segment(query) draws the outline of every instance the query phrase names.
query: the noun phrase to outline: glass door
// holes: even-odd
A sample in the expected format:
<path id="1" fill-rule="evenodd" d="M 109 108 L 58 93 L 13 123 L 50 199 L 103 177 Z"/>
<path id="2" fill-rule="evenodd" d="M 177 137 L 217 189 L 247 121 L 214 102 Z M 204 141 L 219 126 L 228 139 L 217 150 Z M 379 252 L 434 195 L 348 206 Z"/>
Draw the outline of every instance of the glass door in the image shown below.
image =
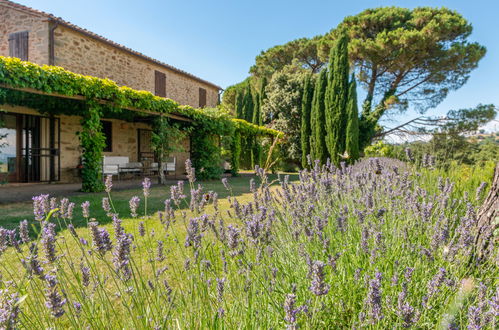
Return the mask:
<path id="1" fill-rule="evenodd" d="M 60 176 L 60 159 L 59 155 L 60 143 L 60 123 L 58 118 L 37 116 L 20 114 L 5 114 L 0 117 L 0 180 L 11 182 L 47 182 L 58 181 Z"/>
<path id="2" fill-rule="evenodd" d="M 20 171 L 19 173 L 18 150 L 18 134 L 17 119 L 16 115 L 4 114 L 0 114 L 0 183 L 13 182 L 21 181 L 19 179 Z"/>

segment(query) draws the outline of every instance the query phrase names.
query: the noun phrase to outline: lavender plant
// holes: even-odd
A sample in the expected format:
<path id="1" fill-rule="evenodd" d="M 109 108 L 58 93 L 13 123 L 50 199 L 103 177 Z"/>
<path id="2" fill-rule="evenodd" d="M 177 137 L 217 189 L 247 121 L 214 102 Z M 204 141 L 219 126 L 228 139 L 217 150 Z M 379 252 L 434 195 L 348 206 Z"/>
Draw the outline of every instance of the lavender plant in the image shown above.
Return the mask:
<path id="1" fill-rule="evenodd" d="M 416 169 L 402 162 L 386 159 L 366 160 L 351 166 L 315 165 L 299 174 L 298 182 L 282 176 L 275 186 L 262 168 L 256 168 L 257 176 L 251 181 L 246 195 L 222 199 L 196 182 L 194 167 L 187 163 L 189 193 L 185 193 L 183 180 L 171 187 L 163 208 L 154 216 L 147 216 L 147 200 L 151 191 L 150 180 L 143 180 L 144 216 L 139 220 L 139 197 L 134 196 L 128 203 L 132 217 L 115 212 L 112 196 L 112 177 L 105 180 L 107 196 L 102 204 L 113 224 L 105 225 L 105 219 L 92 219 L 88 201 L 81 205 L 81 212 L 73 212 L 74 205 L 68 199 L 58 200 L 42 195 L 33 198 L 34 219 L 21 222 L 17 231 L 0 229 L 0 328 L 132 328 L 136 329 L 201 328 L 407 328 L 434 328 L 442 324 L 462 329 L 497 328 L 499 292 L 497 280 L 498 266 L 494 259 L 485 264 L 469 264 L 473 238 L 470 231 L 476 220 L 476 208 L 486 185 L 465 194 L 433 167 L 429 156 L 425 158 L 426 168 Z M 78 228 L 71 222 L 75 216 L 88 220 L 88 227 Z M 28 228 L 39 223 L 40 231 L 31 237 Z M 229 179 L 221 183 L 232 193 Z"/>

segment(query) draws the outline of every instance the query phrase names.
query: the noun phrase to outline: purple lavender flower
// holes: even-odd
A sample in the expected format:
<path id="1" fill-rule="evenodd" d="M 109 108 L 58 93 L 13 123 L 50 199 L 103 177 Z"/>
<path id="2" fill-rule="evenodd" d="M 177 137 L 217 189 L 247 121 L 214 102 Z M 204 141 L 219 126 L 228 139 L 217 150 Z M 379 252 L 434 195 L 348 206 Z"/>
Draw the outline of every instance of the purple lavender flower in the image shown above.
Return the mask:
<path id="1" fill-rule="evenodd" d="M 226 279 L 224 278 L 218 278 L 216 279 L 217 283 L 217 294 L 218 300 L 219 302 L 223 301 L 223 297 L 225 284 Z"/>
<path id="2" fill-rule="evenodd" d="M 36 196 L 32 198 L 33 202 L 33 210 L 35 218 L 35 220 L 40 221 L 44 220 L 45 216 L 49 211 L 49 199 L 48 201 L 49 195 L 47 194 L 41 194 L 43 195 Z"/>
<path id="3" fill-rule="evenodd" d="M 30 253 L 26 260 L 24 259 L 20 260 L 25 268 L 30 275 L 36 275 L 40 277 L 44 276 L 43 275 L 44 270 L 40 263 L 38 259 L 38 248 L 36 244 L 37 243 L 32 243 L 30 247 Z"/>
<path id="4" fill-rule="evenodd" d="M 312 280 L 310 288 L 309 288 L 311 292 L 318 296 L 327 294 L 329 292 L 330 286 L 326 284 L 324 279 L 325 275 L 324 268 L 326 264 L 321 261 L 316 260 L 312 264 L 312 269 L 311 276 Z"/>
<path id="5" fill-rule="evenodd" d="M 112 249 L 112 245 L 109 233 L 103 228 L 99 228 L 97 222 L 93 221 L 88 223 L 91 232 L 93 245 L 102 256 L 108 251 Z"/>
<path id="6" fill-rule="evenodd" d="M 191 218 L 187 229 L 187 235 L 185 243 L 185 247 L 192 246 L 195 248 L 193 249 L 198 249 L 201 245 L 201 236 L 199 223 L 199 219 L 197 218 Z"/>
<path id="7" fill-rule="evenodd" d="M 497 287 L 496 288 L 496 292 L 494 296 L 488 301 L 489 309 L 490 307 L 490 312 L 495 319 L 499 318 L 499 286 Z"/>
<path id="8" fill-rule="evenodd" d="M 445 268 L 439 268 L 438 272 L 428 284 L 428 297 L 431 297 L 438 293 L 441 286 L 443 284 L 446 277 L 447 272 Z"/>
<path id="9" fill-rule="evenodd" d="M 58 208 L 57 198 L 53 197 L 51 197 L 49 203 L 49 210 L 54 210 Z M 59 216 L 59 211 L 57 211 L 53 213 L 54 218 Z M 62 201 L 61 202 L 62 204 Z"/>
<path id="10" fill-rule="evenodd" d="M 141 221 L 140 223 L 139 221 L 138 229 L 139 235 L 142 237 L 144 237 L 146 233 L 145 226 L 145 225 L 143 221 Z"/>
<path id="11" fill-rule="evenodd" d="M 51 263 L 57 261 L 56 250 L 56 246 L 55 224 L 47 222 L 45 222 L 42 228 L 41 241 L 45 254 L 46 259 Z"/>
<path id="12" fill-rule="evenodd" d="M 372 324 L 376 323 L 384 317 L 382 311 L 382 300 L 381 293 L 382 295 L 381 286 L 382 275 L 380 272 L 376 272 L 374 279 L 369 280 L 369 284 L 368 295 L 366 299 L 366 304 L 368 307 L 369 311 L 368 315 Z"/>
<path id="13" fill-rule="evenodd" d="M 75 301 L 74 303 L 73 301 L 73 306 L 75 309 L 76 315 L 79 316 L 81 312 L 82 308 L 82 307 L 81 303 Z"/>
<path id="14" fill-rule="evenodd" d="M 412 150 L 409 148 L 405 148 L 405 151 L 407 159 L 412 162 L 413 160 L 414 162 L 413 153 L 412 155 Z"/>
<path id="15" fill-rule="evenodd" d="M 293 328 L 295 326 L 296 322 L 296 316 L 299 310 L 295 309 L 296 299 L 296 295 L 294 294 L 287 294 L 286 297 L 283 307 L 284 309 L 285 315 L 284 319 L 288 325 L 288 329 L 289 327 Z"/>
<path id="16" fill-rule="evenodd" d="M 19 303 L 19 295 L 16 293 L 11 293 L 6 289 L 0 289 L 0 329 L 17 329 L 17 325 L 19 321 L 18 316 L 20 312 Z"/>
<path id="17" fill-rule="evenodd" d="M 146 199 L 150 194 L 151 182 L 152 181 L 148 178 L 144 178 L 143 182 L 142 183 L 143 189 L 143 193 Z"/>
<path id="18" fill-rule="evenodd" d="M 59 215 L 64 219 L 72 219 L 73 215 L 73 212 L 75 204 L 69 202 L 69 199 L 65 198 L 63 198 L 60 203 L 59 210 Z"/>
<path id="19" fill-rule="evenodd" d="M 102 197 L 102 207 L 103 209 L 107 214 L 109 217 L 111 214 L 111 207 L 110 202 L 108 197 L 104 197 L 103 199 Z"/>
<path id="20" fill-rule="evenodd" d="M 105 191 L 108 193 L 110 193 L 113 185 L 112 180 L 112 175 L 107 175 L 105 179 Z"/>
<path id="21" fill-rule="evenodd" d="M 189 159 L 188 159 L 185 161 L 185 165 L 187 176 L 188 179 L 191 184 L 195 182 L 196 178 L 195 177 L 195 170 L 192 166 L 191 160 Z"/>
<path id="22" fill-rule="evenodd" d="M 240 242 L 240 230 L 237 228 L 231 225 L 230 224 L 227 228 L 227 241 L 228 247 L 232 250 L 231 253 L 232 256 L 238 253 L 234 251 L 237 249 Z"/>
<path id="23" fill-rule="evenodd" d="M 27 243 L 30 241 L 29 234 L 28 222 L 27 220 L 23 220 L 22 222 L 21 220 L 19 227 L 19 231 L 22 244 L 23 243 Z"/>
<path id="24" fill-rule="evenodd" d="M 215 192 L 211 192 L 211 198 L 213 206 L 216 212 L 217 210 L 218 212 L 218 194 Z"/>
<path id="25" fill-rule="evenodd" d="M 90 207 L 90 202 L 88 201 L 86 201 L 81 204 L 82 212 L 82 214 L 84 218 L 88 219 L 90 215 L 89 209 Z"/>
<path id="26" fill-rule="evenodd" d="M 139 208 L 140 199 L 138 196 L 134 196 L 130 199 L 129 204 L 131 215 L 134 218 L 138 216 L 137 212 L 138 206 Z"/>
<path id="27" fill-rule="evenodd" d="M 46 285 L 45 292 L 46 301 L 45 304 L 50 311 L 53 317 L 58 318 L 64 315 L 65 311 L 63 307 L 66 303 L 66 299 L 63 299 L 59 292 L 58 293 L 57 286 L 58 282 L 55 275 L 45 275 L 45 281 Z"/>
<path id="28" fill-rule="evenodd" d="M 399 304 L 398 315 L 402 318 L 403 326 L 404 328 L 408 328 L 412 327 L 417 320 L 417 317 L 415 309 L 406 301 L 402 302 L 404 303 Z"/>
<path id="29" fill-rule="evenodd" d="M 164 242 L 160 240 L 158 240 L 157 243 L 157 255 L 156 260 L 159 261 L 163 261 L 165 259 L 164 252 Z"/>
<path id="30" fill-rule="evenodd" d="M 487 183 L 486 182 L 482 182 L 478 188 L 477 187 L 476 194 L 476 201 L 479 201 L 481 198 L 482 193 L 485 188 L 487 185 Z"/>
<path id="31" fill-rule="evenodd" d="M 412 277 L 413 271 L 414 273 L 414 268 L 410 267 L 408 267 L 405 269 L 404 276 L 406 282 L 410 282 L 410 281 Z"/>
<path id="32" fill-rule="evenodd" d="M 478 306 L 470 306 L 468 310 L 468 322 L 467 329 L 470 330 L 478 330 L 482 329 L 484 324 L 483 323 L 482 316 L 483 312 L 481 308 Z"/>
<path id="33" fill-rule="evenodd" d="M 122 274 L 124 280 L 128 280 L 131 276 L 130 257 L 130 249 L 132 241 L 131 235 L 127 234 L 123 234 L 117 238 L 116 245 L 115 249 L 113 253 L 113 263 L 115 267 L 116 272 Z"/>
<path id="34" fill-rule="evenodd" d="M 19 242 L 17 239 L 17 233 L 16 229 L 11 230 L 7 230 L 2 228 L 0 236 L 1 236 L 0 240 L 2 241 L 3 248 L 0 248 L 0 252 L 3 252 L 6 248 L 8 244 L 9 244 L 17 249 L 16 250 L 20 253 L 22 253 L 22 250 L 20 249 Z"/>
<path id="35" fill-rule="evenodd" d="M 119 239 L 119 237 L 123 236 L 125 232 L 125 231 L 122 225 L 122 220 L 117 217 L 118 216 L 113 216 L 113 227 L 116 239 Z"/>
<path id="36" fill-rule="evenodd" d="M 88 286 L 90 283 L 90 268 L 85 266 L 83 263 L 80 266 L 80 268 L 82 276 L 82 282 L 83 286 L 88 287 Z"/>

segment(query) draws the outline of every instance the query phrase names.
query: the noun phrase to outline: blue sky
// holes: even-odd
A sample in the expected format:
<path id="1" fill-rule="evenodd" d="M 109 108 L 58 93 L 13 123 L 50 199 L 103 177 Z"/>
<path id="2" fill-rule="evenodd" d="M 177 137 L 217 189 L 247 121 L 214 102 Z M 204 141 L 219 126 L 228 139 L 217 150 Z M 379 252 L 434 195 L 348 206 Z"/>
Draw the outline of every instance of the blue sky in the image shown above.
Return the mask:
<path id="1" fill-rule="evenodd" d="M 352 1 L 339 1 L 289 0 L 285 1 L 259 0 L 244 1 L 190 0 L 177 1 L 127 0 L 17 0 L 22 4 L 51 13 L 145 54 L 163 61 L 225 87 L 243 80 L 248 74 L 248 70 L 259 52 L 273 46 L 301 37 L 310 37 L 325 33 L 338 24 L 346 15 L 353 15 L 367 8 L 392 5 L 411 8 L 417 6 L 444 6 L 456 10 L 472 23 L 474 30 L 471 39 L 487 46 L 487 54 L 472 74 L 467 84 L 457 91 L 450 93 L 446 100 L 435 109 L 431 110 L 431 114 L 444 114 L 447 110 L 471 107 L 481 103 L 493 103 L 499 106 L 499 0 L 481 0 L 413 1 L 409 0 L 387 1 L 356 0 Z M 393 119 L 399 122 L 415 116 L 410 110 L 406 113 Z M 499 131 L 498 121 L 488 124 L 488 129 Z"/>

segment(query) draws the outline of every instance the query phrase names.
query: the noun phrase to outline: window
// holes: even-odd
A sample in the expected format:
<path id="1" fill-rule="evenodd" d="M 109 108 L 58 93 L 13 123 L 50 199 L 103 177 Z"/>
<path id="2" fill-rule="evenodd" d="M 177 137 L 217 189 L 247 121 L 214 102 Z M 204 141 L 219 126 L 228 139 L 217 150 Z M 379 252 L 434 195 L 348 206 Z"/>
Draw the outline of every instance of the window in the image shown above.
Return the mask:
<path id="1" fill-rule="evenodd" d="M 202 88 L 199 88 L 199 107 L 202 108 L 206 106 L 206 90 Z"/>
<path id="2" fill-rule="evenodd" d="M 102 131 L 105 137 L 105 146 L 103 150 L 105 152 L 112 152 L 112 122 L 110 121 L 101 121 L 102 127 Z"/>
<path id="3" fill-rule="evenodd" d="M 28 31 L 13 33 L 9 35 L 9 57 L 16 57 L 24 61 L 28 61 Z"/>
<path id="4" fill-rule="evenodd" d="M 155 71 L 155 95 L 161 97 L 166 97 L 166 76 L 164 73 L 157 71 Z"/>

